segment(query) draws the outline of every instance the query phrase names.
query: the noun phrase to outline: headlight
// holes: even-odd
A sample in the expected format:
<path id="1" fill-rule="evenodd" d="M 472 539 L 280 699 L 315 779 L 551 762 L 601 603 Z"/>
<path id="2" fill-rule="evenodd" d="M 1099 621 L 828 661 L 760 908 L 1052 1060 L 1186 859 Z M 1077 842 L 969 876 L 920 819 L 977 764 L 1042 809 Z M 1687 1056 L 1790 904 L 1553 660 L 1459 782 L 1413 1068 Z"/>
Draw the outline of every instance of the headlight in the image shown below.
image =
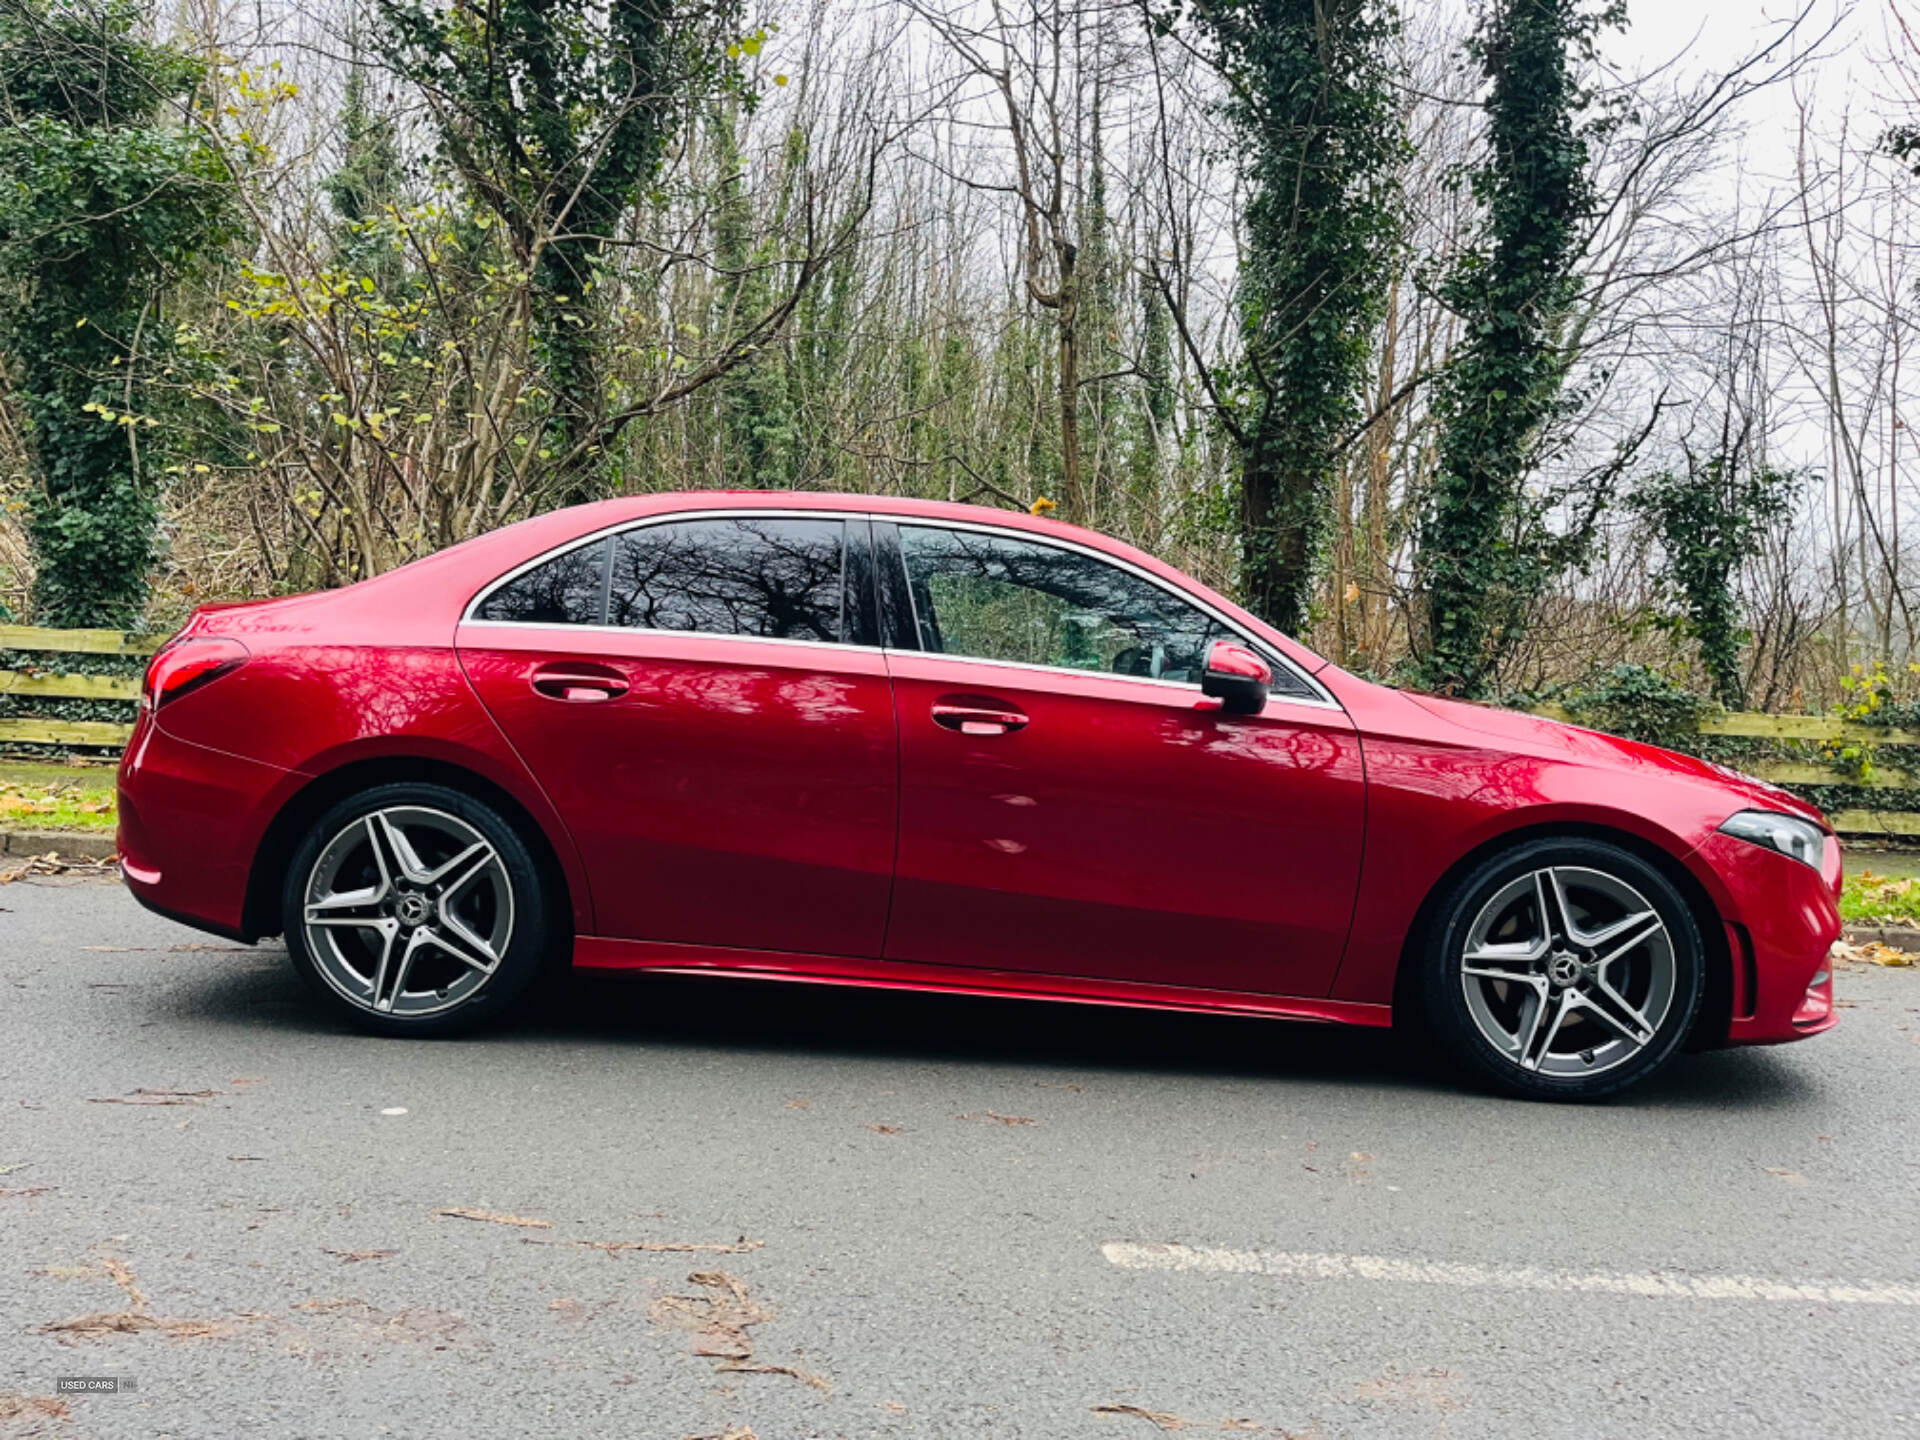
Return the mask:
<path id="1" fill-rule="evenodd" d="M 1825 834 L 1818 826 L 1802 818 L 1771 811 L 1747 810 L 1735 814 L 1720 827 L 1720 832 L 1770 848 L 1819 870 L 1823 859 Z"/>

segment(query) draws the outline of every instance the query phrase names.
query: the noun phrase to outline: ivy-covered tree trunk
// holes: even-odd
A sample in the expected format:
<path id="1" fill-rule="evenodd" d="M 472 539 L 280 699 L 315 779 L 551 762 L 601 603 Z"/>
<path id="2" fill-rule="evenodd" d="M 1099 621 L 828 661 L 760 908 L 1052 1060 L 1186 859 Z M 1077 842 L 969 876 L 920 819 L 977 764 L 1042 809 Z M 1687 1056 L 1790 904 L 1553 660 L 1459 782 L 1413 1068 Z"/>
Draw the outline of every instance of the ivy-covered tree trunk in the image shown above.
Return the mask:
<path id="1" fill-rule="evenodd" d="M 1661 542 L 1660 583 L 1679 610 L 1668 626 L 1696 640 L 1717 701 L 1728 709 L 1745 709 L 1746 681 L 1740 662 L 1748 638 L 1735 585 L 1741 566 L 1760 552 L 1770 528 L 1789 518 L 1803 478 L 1795 473 L 1752 463 L 1744 433 L 1705 459 L 1688 452 L 1684 470 L 1664 470 L 1642 481 L 1629 499 L 1630 507 L 1648 521 Z"/>
<path id="2" fill-rule="evenodd" d="M 1198 12 L 1214 36 L 1233 95 L 1229 113 L 1245 141 L 1251 194 L 1244 216 L 1245 249 L 1240 286 L 1244 406 L 1234 428 L 1241 459 L 1241 539 L 1244 593 L 1249 607 L 1282 630 L 1298 631 L 1306 626 L 1342 444 L 1358 422 L 1371 345 L 1399 229 L 1393 172 L 1403 150 L 1387 48 L 1397 22 L 1385 0 L 1239 0 Z"/>
<path id="3" fill-rule="evenodd" d="M 1445 284 L 1445 296 L 1465 320 L 1465 336 L 1438 384 L 1434 407 L 1440 428 L 1436 474 L 1420 533 L 1417 563 L 1427 596 L 1426 651 L 1415 671 L 1420 683 L 1444 692 L 1475 696 L 1485 691 L 1499 661 L 1519 638 L 1534 600 L 1552 573 L 1553 546 L 1542 543 L 1539 516 L 1529 513 L 1524 488 L 1541 431 L 1554 414 L 1569 360 L 1556 343 L 1557 322 L 1578 291 L 1574 269 L 1581 227 L 1591 209 L 1586 146 L 1576 120 L 1584 101 L 1572 64 L 1600 22 L 1577 0 L 1493 0 L 1470 47 L 1489 80 L 1487 156 L 1472 176 L 1473 190 L 1485 213 L 1486 238 L 1463 256 Z"/>
<path id="4" fill-rule="evenodd" d="M 36 563 L 32 608 L 40 621 L 57 626 L 129 625 L 140 617 L 155 540 L 154 466 L 146 453 L 159 422 L 149 410 L 148 378 L 169 334 L 161 303 L 165 287 L 229 234 L 230 181 L 216 155 L 166 111 L 193 91 L 201 72 L 191 58 L 142 38 L 144 18 L 131 0 L 15 0 L 0 9 L 0 182 L 0 336 L 35 469 L 26 528 Z"/>
<path id="5" fill-rule="evenodd" d="M 546 489 L 555 503 L 574 503 L 603 496 L 610 481 L 600 439 L 606 419 L 606 304 L 597 282 L 600 260 L 626 212 L 641 198 L 680 115 L 736 79 L 715 38 L 736 19 L 732 0 L 683 12 L 656 0 L 500 0 L 484 7 L 448 6 L 437 0 L 379 0 L 381 48 L 392 65 L 424 89 L 432 102 L 444 153 L 478 201 L 499 216 L 521 263 L 529 268 L 533 347 L 548 397 L 548 424 L 541 448 L 552 469 Z"/>
<path id="6" fill-rule="evenodd" d="M 90 274 L 63 265 L 60 280 L 41 274 L 31 311 L 8 326 L 9 349 L 18 352 L 22 402 L 37 472 L 25 529 L 35 562 L 32 609 L 39 622 L 54 626 L 132 627 L 145 605 L 147 572 L 153 560 L 157 505 L 140 450 L 142 415 L 119 408 L 126 403 L 126 384 L 114 372 L 114 360 L 124 357 L 125 344 L 108 336 L 133 334 L 140 329 L 141 314 L 122 305 L 88 305 L 102 298 Z M 59 357 L 57 365 L 34 360 L 35 356 Z"/>

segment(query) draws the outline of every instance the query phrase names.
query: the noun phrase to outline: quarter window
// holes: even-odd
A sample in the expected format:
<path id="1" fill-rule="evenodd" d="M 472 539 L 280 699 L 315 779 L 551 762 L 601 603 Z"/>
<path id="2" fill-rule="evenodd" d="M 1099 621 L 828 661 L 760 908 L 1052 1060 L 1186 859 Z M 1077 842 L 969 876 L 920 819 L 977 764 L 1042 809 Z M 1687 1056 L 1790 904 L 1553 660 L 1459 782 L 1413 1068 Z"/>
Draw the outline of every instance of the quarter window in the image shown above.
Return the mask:
<path id="1" fill-rule="evenodd" d="M 840 519 L 727 517 L 659 524 L 626 531 L 615 537 L 608 623 L 627 627 L 836 643 L 844 638 L 844 524 Z"/>
<path id="2" fill-rule="evenodd" d="M 555 625 L 593 624 L 600 623 L 605 592 L 605 568 L 609 542 L 602 540 L 570 550 L 531 569 L 493 591 L 476 610 L 476 619 Z"/>

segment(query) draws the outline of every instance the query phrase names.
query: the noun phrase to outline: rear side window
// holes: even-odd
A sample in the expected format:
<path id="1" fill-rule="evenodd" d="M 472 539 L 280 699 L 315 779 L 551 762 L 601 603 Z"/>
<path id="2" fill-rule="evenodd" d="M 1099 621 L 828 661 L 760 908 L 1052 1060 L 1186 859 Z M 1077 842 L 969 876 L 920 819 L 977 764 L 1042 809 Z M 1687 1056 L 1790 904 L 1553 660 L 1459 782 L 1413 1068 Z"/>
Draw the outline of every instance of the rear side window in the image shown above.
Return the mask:
<path id="1" fill-rule="evenodd" d="M 567 551 L 533 568 L 493 591 L 474 612 L 477 619 L 551 625 L 594 624 L 601 622 L 605 595 L 605 573 L 609 542 L 604 540 Z"/>
<path id="2" fill-rule="evenodd" d="M 656 524 L 616 535 L 607 623 L 634 628 L 840 643 L 846 635 L 844 608 L 845 526 L 840 519 L 729 517 Z"/>

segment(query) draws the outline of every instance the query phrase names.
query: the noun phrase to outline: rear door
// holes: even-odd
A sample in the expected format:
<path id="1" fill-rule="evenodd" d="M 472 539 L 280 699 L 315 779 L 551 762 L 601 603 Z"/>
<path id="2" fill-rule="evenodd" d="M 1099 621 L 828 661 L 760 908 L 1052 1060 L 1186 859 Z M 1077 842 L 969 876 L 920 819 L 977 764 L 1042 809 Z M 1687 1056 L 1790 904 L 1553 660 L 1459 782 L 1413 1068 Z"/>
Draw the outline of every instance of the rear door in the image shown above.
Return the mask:
<path id="1" fill-rule="evenodd" d="M 607 937 L 861 957 L 881 954 L 891 880 L 897 809 L 897 744 L 890 686 L 868 606 L 857 603 L 870 529 L 864 516 L 725 512 L 665 517 L 580 544 L 517 572 L 481 596 L 457 632 L 459 656 L 480 697 L 561 813 L 581 850 L 589 874 L 597 931 Z"/>

